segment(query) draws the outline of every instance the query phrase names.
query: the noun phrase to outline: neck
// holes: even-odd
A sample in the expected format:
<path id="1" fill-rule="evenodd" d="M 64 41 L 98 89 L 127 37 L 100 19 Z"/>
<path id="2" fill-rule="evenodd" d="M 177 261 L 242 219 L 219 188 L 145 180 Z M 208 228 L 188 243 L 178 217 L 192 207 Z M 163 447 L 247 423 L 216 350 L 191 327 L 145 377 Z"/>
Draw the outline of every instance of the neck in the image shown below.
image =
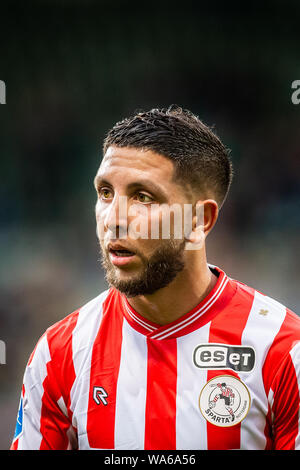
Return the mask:
<path id="1" fill-rule="evenodd" d="M 217 278 L 210 270 L 205 259 L 196 262 L 192 260 L 187 262 L 185 267 L 169 285 L 150 295 L 145 295 L 129 298 L 128 301 L 132 308 L 145 318 L 159 325 L 164 325 L 176 320 L 195 307 L 206 297 L 216 284 Z"/>

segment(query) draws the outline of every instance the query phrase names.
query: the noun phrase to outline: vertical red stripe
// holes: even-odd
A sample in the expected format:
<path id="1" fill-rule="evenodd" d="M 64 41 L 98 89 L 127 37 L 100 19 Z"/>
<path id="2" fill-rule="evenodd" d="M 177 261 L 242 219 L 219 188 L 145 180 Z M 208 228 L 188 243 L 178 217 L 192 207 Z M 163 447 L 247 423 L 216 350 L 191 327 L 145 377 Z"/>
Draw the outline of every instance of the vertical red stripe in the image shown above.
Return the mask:
<path id="1" fill-rule="evenodd" d="M 282 358 L 283 352 L 291 349 L 295 341 L 299 341 L 299 317 L 287 309 L 285 318 L 269 350 L 262 369 L 263 380 L 267 397 L 271 387 L 274 393 L 274 402 L 273 413 L 278 412 L 281 418 L 283 411 L 288 409 L 289 414 L 293 404 L 296 421 L 292 421 L 290 415 L 282 419 L 282 423 L 279 425 L 280 420 L 275 415 L 276 428 L 272 443 L 272 448 L 276 447 L 282 449 L 293 447 L 297 435 L 298 425 L 297 420 L 299 404 L 299 393 L 298 386 L 293 364 L 289 356 L 284 363 Z M 270 434 L 273 433 L 272 426 L 271 413 L 269 410 L 265 430 L 265 434 L 268 439 L 266 449 L 270 448 Z M 283 377 L 287 378 L 287 373 L 290 368 L 290 383 L 288 382 L 289 389 L 282 392 L 277 390 L 277 383 L 280 390 L 283 386 L 279 384 L 284 382 Z M 284 399 L 280 407 L 277 405 L 279 401 L 278 396 Z M 291 395 L 291 400 L 287 399 L 292 390 L 294 394 Z M 287 439 L 292 439 L 293 444 L 288 443 Z M 281 429 L 285 434 L 279 437 Z M 272 383 L 275 377 L 277 377 L 277 382 Z M 291 361 L 287 365 L 286 361 Z M 283 369 L 287 367 L 287 372 Z"/>
<path id="2" fill-rule="evenodd" d="M 79 311 L 75 311 L 60 322 L 47 330 L 47 337 L 51 359 L 51 363 L 49 365 L 49 373 L 54 383 L 58 383 L 59 385 L 58 398 L 62 397 L 68 410 L 70 419 L 72 417 L 72 413 L 70 409 L 70 392 L 76 377 L 73 360 L 72 334 L 78 320 Z"/>
<path id="3" fill-rule="evenodd" d="M 60 397 L 57 395 L 53 396 L 54 392 L 51 389 L 53 384 L 47 375 L 43 383 L 44 393 L 42 398 L 42 402 L 40 426 L 40 431 L 42 435 L 42 438 L 40 446 L 40 450 L 66 450 L 68 446 L 68 442 L 67 431 L 70 427 L 70 423 L 67 417 L 65 417 L 59 408 L 56 401 Z M 48 366 L 46 370 L 49 370 Z"/>
<path id="4" fill-rule="evenodd" d="M 75 372 L 73 363 L 72 334 L 77 322 L 78 316 L 78 310 L 51 327 L 47 331 L 47 339 L 51 360 L 47 364 L 47 375 L 43 383 L 44 393 L 42 398 L 42 402 L 40 426 L 40 431 L 43 437 L 41 442 L 40 449 L 66 449 L 69 441 L 66 433 L 71 425 L 72 414 L 70 408 L 70 394 L 71 388 L 75 379 Z M 62 397 L 68 411 L 68 417 L 65 416 L 58 406 L 57 400 Z"/>
<path id="5" fill-rule="evenodd" d="M 274 449 L 279 450 L 295 450 L 295 443 L 299 430 L 299 389 L 298 382 L 294 366 L 290 355 L 289 353 L 283 362 L 281 364 L 273 384 L 271 385 L 274 392 L 274 401 L 272 409 L 274 416 L 274 423 L 273 427 L 274 431 Z"/>
<path id="6" fill-rule="evenodd" d="M 265 388 L 266 395 L 268 395 L 274 375 L 275 375 L 279 365 L 282 361 L 282 355 L 283 351 L 287 351 L 291 349 L 294 341 L 299 340 L 299 317 L 296 317 L 296 315 L 287 309 L 285 318 L 278 333 L 277 334 L 269 350 L 263 366 L 263 380 Z"/>
<path id="7" fill-rule="evenodd" d="M 176 449 L 176 396 L 177 374 L 177 346 L 176 339 L 153 340 L 149 337 L 147 341 L 148 347 L 147 394 L 145 428 L 145 450 L 171 450 Z"/>
<path id="8" fill-rule="evenodd" d="M 232 304 L 230 308 L 226 309 L 214 318 L 211 324 L 209 339 L 209 343 L 221 343 L 235 345 L 241 344 L 241 337 L 247 321 L 253 301 L 253 295 L 245 296 L 244 302 L 239 304 L 237 309 L 233 309 Z M 240 423 L 230 427 L 220 427 L 207 422 L 207 446 L 208 450 L 219 450 L 240 449 Z M 238 377 L 237 373 L 231 370 L 208 370 L 207 377 L 208 381 L 218 375 L 231 375 Z M 230 325 L 229 329 L 226 325 Z"/>
<path id="9" fill-rule="evenodd" d="M 90 381 L 90 390 L 87 419 L 87 434 L 89 443 L 91 448 L 102 449 L 114 449 L 115 445 L 115 438 L 114 440 L 117 384 L 118 379 L 121 355 L 122 335 L 123 316 L 120 312 L 120 309 L 116 303 L 116 298 L 110 296 L 103 304 L 103 316 L 97 337 L 94 342 L 91 360 Z M 104 402 L 100 399 L 97 404 L 94 398 L 93 393 L 94 387 L 101 387 L 107 395 L 104 400 Z"/>

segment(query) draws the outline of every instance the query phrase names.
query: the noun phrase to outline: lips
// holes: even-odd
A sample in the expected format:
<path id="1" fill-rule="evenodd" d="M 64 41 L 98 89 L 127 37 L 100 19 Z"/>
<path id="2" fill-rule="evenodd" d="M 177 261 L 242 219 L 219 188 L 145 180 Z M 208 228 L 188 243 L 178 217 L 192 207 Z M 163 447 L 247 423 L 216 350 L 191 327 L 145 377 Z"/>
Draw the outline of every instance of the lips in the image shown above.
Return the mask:
<path id="1" fill-rule="evenodd" d="M 118 244 L 111 244 L 111 242 L 108 246 L 108 250 L 110 254 L 111 253 L 117 256 L 124 257 L 132 256 L 136 253 L 124 245 Z"/>
<path id="2" fill-rule="evenodd" d="M 118 266 L 118 267 L 127 265 L 131 263 L 135 257 L 135 252 L 134 252 L 128 247 L 124 245 L 118 244 L 114 244 L 110 243 L 107 248 L 109 252 L 109 256 L 111 261 L 113 265 Z"/>

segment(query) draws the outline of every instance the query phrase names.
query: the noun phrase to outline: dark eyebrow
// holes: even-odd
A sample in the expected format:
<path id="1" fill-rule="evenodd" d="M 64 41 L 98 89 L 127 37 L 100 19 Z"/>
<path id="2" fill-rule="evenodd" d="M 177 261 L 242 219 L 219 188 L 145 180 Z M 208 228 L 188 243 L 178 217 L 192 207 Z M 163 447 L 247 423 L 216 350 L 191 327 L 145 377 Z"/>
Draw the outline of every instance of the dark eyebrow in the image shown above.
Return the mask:
<path id="1" fill-rule="evenodd" d="M 139 188 L 148 190 L 157 194 L 159 194 L 166 198 L 167 198 L 167 195 L 164 190 L 161 186 L 157 185 L 151 181 L 147 180 L 139 180 L 141 181 L 136 181 L 131 183 L 126 187 L 131 190 L 134 189 L 139 189 Z"/>
<path id="2" fill-rule="evenodd" d="M 101 185 L 105 185 L 112 186 L 110 183 L 99 175 L 96 175 L 94 179 L 94 185 L 96 189 Z"/>
<path id="3" fill-rule="evenodd" d="M 167 195 L 163 188 L 148 180 L 138 180 L 129 184 L 127 187 L 128 190 L 139 189 L 143 189 L 148 190 L 167 199 Z M 94 185 L 96 189 L 101 185 L 106 185 L 112 187 L 112 184 L 107 180 L 99 175 L 95 175 L 97 176 L 94 179 Z"/>

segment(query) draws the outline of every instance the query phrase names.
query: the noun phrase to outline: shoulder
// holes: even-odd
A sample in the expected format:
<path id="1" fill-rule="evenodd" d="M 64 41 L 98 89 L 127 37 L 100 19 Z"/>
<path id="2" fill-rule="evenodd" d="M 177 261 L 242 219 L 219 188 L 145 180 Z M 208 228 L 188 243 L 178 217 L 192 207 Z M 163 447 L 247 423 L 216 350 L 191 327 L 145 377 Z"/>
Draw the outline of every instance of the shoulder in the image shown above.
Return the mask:
<path id="1" fill-rule="evenodd" d="M 288 334 L 300 339 L 300 316 L 285 305 L 277 300 L 256 289 L 236 280 L 232 280 L 236 285 L 236 294 L 235 303 L 242 303 L 244 298 L 250 300 L 250 304 L 251 308 L 249 314 L 249 320 L 251 316 L 255 318 L 258 326 L 263 326 L 264 323 L 267 329 L 269 329 L 273 326 L 275 328 L 281 329 Z"/>
<path id="2" fill-rule="evenodd" d="M 293 311 L 284 304 L 265 294 L 238 281 L 233 280 L 236 284 L 236 293 L 234 301 L 234 305 L 238 307 L 248 300 L 249 309 L 245 321 L 245 329 L 247 332 L 247 340 L 253 344 L 261 356 L 261 364 L 264 381 L 267 390 L 269 390 L 272 382 L 278 373 L 282 374 L 286 368 L 299 374 L 300 370 L 300 317 Z"/>
<path id="3" fill-rule="evenodd" d="M 257 291 L 255 293 L 255 299 L 257 299 L 257 305 L 259 308 L 259 315 L 266 318 L 266 328 L 271 329 L 273 326 L 275 335 L 269 352 L 271 354 L 275 348 L 279 348 L 283 354 L 289 352 L 300 340 L 300 317 L 293 311 L 285 305 L 272 298 Z"/>
<path id="4" fill-rule="evenodd" d="M 110 298 L 113 293 L 110 288 L 100 294 L 49 327 L 39 339 L 30 357 L 28 365 L 39 360 L 39 359 L 46 363 L 52 361 L 59 361 L 73 354 L 72 351 L 74 346 L 74 342 L 80 342 L 84 344 L 99 327 L 101 322 L 105 302 Z"/>
<path id="5" fill-rule="evenodd" d="M 45 333 L 50 347 L 53 352 L 58 349 L 65 348 L 73 339 L 74 335 L 83 334 L 91 330 L 100 324 L 103 312 L 103 309 L 105 302 L 112 293 L 110 289 L 107 289 L 99 295 L 92 299 L 82 306 L 48 328 Z"/>
<path id="6" fill-rule="evenodd" d="M 247 335 L 264 353 L 269 358 L 273 361 L 279 360 L 293 348 L 300 339 L 300 317 L 292 310 L 282 303 L 254 288 L 248 286 L 240 281 L 232 280 L 236 285 L 236 291 L 232 305 L 237 312 L 243 304 L 247 305 L 247 311 L 245 314 L 245 328 Z"/>

